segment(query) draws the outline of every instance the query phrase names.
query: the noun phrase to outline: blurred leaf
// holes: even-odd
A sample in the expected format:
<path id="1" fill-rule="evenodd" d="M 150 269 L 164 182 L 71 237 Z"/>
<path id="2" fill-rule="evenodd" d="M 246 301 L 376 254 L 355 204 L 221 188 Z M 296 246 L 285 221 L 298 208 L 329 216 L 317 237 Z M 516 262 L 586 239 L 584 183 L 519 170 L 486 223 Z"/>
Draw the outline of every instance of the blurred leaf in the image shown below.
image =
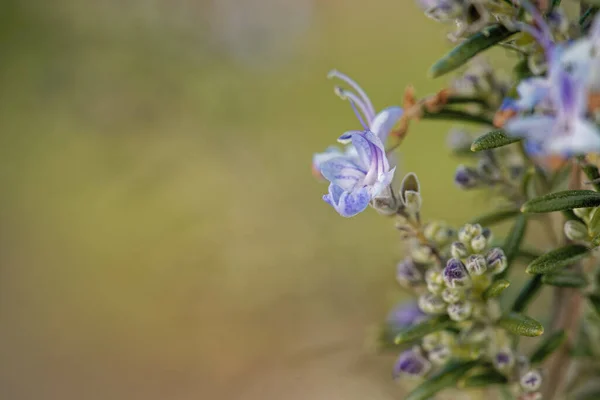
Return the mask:
<path id="1" fill-rule="evenodd" d="M 553 272 L 570 265 L 585 257 L 589 254 L 590 250 L 588 247 L 581 245 L 567 245 L 567 246 L 551 251 L 543 255 L 529 264 L 526 270 L 527 273 L 532 274 L 545 274 Z"/>
<path id="2" fill-rule="evenodd" d="M 521 138 L 510 136 L 506 134 L 503 130 L 494 130 L 483 135 L 475 139 L 471 146 L 471 151 L 475 152 L 492 149 L 508 145 L 517 142 L 521 141 Z"/>
<path id="3" fill-rule="evenodd" d="M 544 333 L 544 329 L 541 323 L 532 318 L 515 312 L 512 312 L 504 316 L 498 321 L 498 325 L 510 332 L 516 335 L 522 336 L 533 337 L 539 336 Z"/>
<path id="4" fill-rule="evenodd" d="M 501 400 L 514 400 L 514 396 L 512 394 L 510 390 L 507 386 L 503 386 L 499 388 L 500 396 L 501 396 Z"/>
<path id="5" fill-rule="evenodd" d="M 567 336 L 564 330 L 560 330 L 553 333 L 547 337 L 539 344 L 537 348 L 533 353 L 530 358 L 530 362 L 533 364 L 537 364 L 541 363 L 552 353 L 560 347 L 567 337 Z"/>
<path id="6" fill-rule="evenodd" d="M 597 166 L 593 165 L 584 160 L 580 160 L 580 166 L 582 170 L 593 186 L 596 190 L 600 190 L 600 172 Z"/>
<path id="7" fill-rule="evenodd" d="M 458 383 L 458 387 L 463 388 L 473 388 L 484 387 L 492 385 L 502 384 L 506 384 L 508 381 L 506 377 L 497 371 L 491 368 L 490 368 L 482 372 L 479 372 L 470 376 L 464 378 Z"/>
<path id="8" fill-rule="evenodd" d="M 569 190 L 553 193 L 530 200 L 521 207 L 522 212 L 533 213 L 543 213 L 556 211 L 571 210 L 577 208 L 586 208 L 600 206 L 600 193 L 589 190 Z"/>
<path id="9" fill-rule="evenodd" d="M 514 34 L 515 32 L 510 31 L 502 25 L 498 24 L 490 27 L 484 32 L 477 33 L 471 36 L 457 46 L 432 66 L 428 74 L 434 78 L 439 77 L 456 69 L 467 63 L 473 57 L 483 51 L 499 43 Z"/>
<path id="10" fill-rule="evenodd" d="M 588 297 L 590 303 L 598 315 L 599 317 L 600 315 L 600 295 L 598 294 L 590 294 Z"/>
<path id="11" fill-rule="evenodd" d="M 455 121 L 467 122 L 481 124 L 489 125 L 493 125 L 493 122 L 491 118 L 485 115 L 478 114 L 474 114 L 460 110 L 449 108 L 445 108 L 435 112 L 424 111 L 422 115 L 422 119 L 432 120 Z"/>
<path id="12" fill-rule="evenodd" d="M 437 393 L 447 388 L 456 386 L 459 379 L 467 373 L 471 369 L 475 367 L 478 363 L 477 361 L 471 361 L 467 362 L 451 362 L 439 372 L 418 386 L 404 398 L 407 400 L 429 400 Z"/>
<path id="13" fill-rule="evenodd" d="M 534 277 L 530 278 L 521 290 L 519 294 L 515 300 L 511 309 L 515 312 L 523 312 L 538 292 L 542 286 L 542 282 L 541 281 L 542 275 L 535 275 Z"/>
<path id="14" fill-rule="evenodd" d="M 485 227 L 498 223 L 502 222 L 521 214 L 519 208 L 510 208 L 491 212 L 478 217 L 470 221 L 473 224 L 479 224 Z"/>
<path id="15" fill-rule="evenodd" d="M 486 299 L 497 297 L 507 288 L 511 285 L 509 281 L 504 279 L 500 279 L 492 283 L 488 289 L 483 293 L 483 298 Z"/>
<path id="16" fill-rule="evenodd" d="M 534 260 L 541 256 L 543 253 L 540 252 L 533 249 L 521 248 L 518 253 L 517 257 L 526 260 L 528 264 L 529 263 Z"/>
<path id="17" fill-rule="evenodd" d="M 560 271 L 560 272 L 543 275 L 542 279 L 542 283 L 553 286 L 562 287 L 582 288 L 588 285 L 587 279 L 582 273 L 570 271 Z"/>
<path id="18" fill-rule="evenodd" d="M 576 394 L 573 398 L 575 400 L 596 400 L 600 399 L 600 388 L 596 387 L 596 388 L 588 390 L 586 390 Z"/>
<path id="19" fill-rule="evenodd" d="M 550 180 L 550 188 L 555 191 L 558 190 L 563 190 L 567 189 L 567 185 L 568 179 L 570 175 L 572 167 L 572 163 L 565 163 L 562 167 L 557 170 L 552 176 Z"/>
<path id="20" fill-rule="evenodd" d="M 447 315 L 442 315 L 442 316 L 430 318 L 420 323 L 406 328 L 398 333 L 395 339 L 395 343 L 399 344 L 414 340 L 431 333 L 443 330 L 453 325 L 453 324 Z"/>
<path id="21" fill-rule="evenodd" d="M 508 267 L 498 276 L 501 278 L 507 276 L 509 271 L 519 252 L 519 250 L 524 238 L 527 226 L 527 216 L 521 213 L 515 220 L 514 224 L 505 241 L 502 247 L 507 258 Z"/>

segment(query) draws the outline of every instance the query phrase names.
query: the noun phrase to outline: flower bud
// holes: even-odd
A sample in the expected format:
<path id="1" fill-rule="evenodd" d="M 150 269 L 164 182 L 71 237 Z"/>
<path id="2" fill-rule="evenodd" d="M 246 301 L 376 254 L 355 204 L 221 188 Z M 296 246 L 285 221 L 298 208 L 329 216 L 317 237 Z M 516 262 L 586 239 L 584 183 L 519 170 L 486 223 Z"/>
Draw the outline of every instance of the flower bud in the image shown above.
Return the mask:
<path id="1" fill-rule="evenodd" d="M 387 324 L 396 330 L 412 326 L 428 318 L 428 316 L 422 312 L 415 301 L 398 304 L 388 315 L 387 320 Z"/>
<path id="2" fill-rule="evenodd" d="M 542 382 L 542 377 L 538 370 L 530 370 L 522 376 L 520 380 L 520 384 L 523 389 L 528 392 L 533 392 L 537 391 L 540 387 Z"/>
<path id="3" fill-rule="evenodd" d="M 574 214 L 578 217 L 584 220 L 585 220 L 590 217 L 591 214 L 594 209 L 592 208 L 575 208 L 577 209 L 573 209 Z"/>
<path id="4" fill-rule="evenodd" d="M 431 333 L 424 336 L 421 341 L 421 345 L 425 351 L 431 351 L 435 348 L 441 345 L 441 332 L 433 332 L 435 333 Z"/>
<path id="5" fill-rule="evenodd" d="M 391 187 L 388 187 L 382 191 L 379 195 L 373 198 L 371 203 L 373 207 L 379 214 L 389 216 L 395 215 L 398 211 L 400 205 L 398 201 L 393 194 Z"/>
<path id="6" fill-rule="evenodd" d="M 456 233 L 453 229 L 448 227 L 444 227 L 443 229 L 439 229 L 436 234 L 433 240 L 436 243 L 440 245 L 445 245 L 454 237 Z"/>
<path id="7" fill-rule="evenodd" d="M 414 191 L 410 190 L 406 190 L 404 193 L 405 206 L 406 210 L 409 214 L 417 214 L 421 210 L 422 204 L 422 198 L 419 192 Z"/>
<path id="8" fill-rule="evenodd" d="M 579 221 L 574 220 L 570 220 L 565 222 L 564 228 L 564 232 L 567 238 L 574 241 L 585 240 L 589 238 L 588 230 L 585 224 L 584 224 Z"/>
<path id="9" fill-rule="evenodd" d="M 462 330 L 460 334 L 460 340 L 462 343 L 479 344 L 490 340 L 489 328 L 485 324 L 481 323 L 472 324 L 468 329 Z"/>
<path id="10" fill-rule="evenodd" d="M 478 275 L 476 276 L 482 275 L 486 272 L 487 268 L 487 263 L 485 257 L 481 255 L 470 255 L 467 259 L 465 264 L 468 272 L 472 275 Z"/>
<path id="11" fill-rule="evenodd" d="M 484 250 L 487 247 L 488 241 L 483 235 L 478 235 L 471 240 L 471 245 L 472 249 L 476 252 L 480 252 Z"/>
<path id="12" fill-rule="evenodd" d="M 433 253 L 432 249 L 428 246 L 424 245 L 416 245 L 411 249 L 411 254 L 415 262 L 422 264 L 429 264 L 433 259 Z"/>
<path id="13" fill-rule="evenodd" d="M 451 304 L 456 303 L 460 301 L 464 298 L 465 294 L 461 289 L 451 288 L 446 288 L 441 293 L 443 300 L 447 303 Z"/>
<path id="14" fill-rule="evenodd" d="M 487 253 L 486 258 L 487 264 L 489 269 L 494 275 L 498 274 L 502 272 L 507 268 L 508 264 L 506 256 L 501 248 L 493 248 Z"/>
<path id="15" fill-rule="evenodd" d="M 438 294 L 444 289 L 444 280 L 442 275 L 442 271 L 432 268 L 426 271 L 425 278 L 427 287 L 430 292 Z"/>
<path id="16" fill-rule="evenodd" d="M 421 377 L 427 374 L 431 368 L 431 364 L 423 355 L 418 346 L 416 346 L 401 353 L 395 364 L 393 372 L 394 378 L 396 378 L 402 375 L 410 377 Z"/>
<path id="17" fill-rule="evenodd" d="M 472 304 L 468 301 L 463 301 L 452 304 L 447 305 L 447 312 L 450 318 L 455 321 L 463 321 L 469 318 L 471 314 L 472 310 Z"/>
<path id="18" fill-rule="evenodd" d="M 504 374 L 507 374 L 513 367 L 515 363 L 515 358 L 511 349 L 509 348 L 504 348 L 499 350 L 493 354 L 492 358 L 492 362 L 495 369 Z"/>
<path id="19" fill-rule="evenodd" d="M 462 227 L 458 232 L 458 238 L 461 243 L 466 244 L 464 245 L 469 244 L 473 237 L 471 234 L 470 230 L 467 229 L 467 227 Z"/>
<path id="20" fill-rule="evenodd" d="M 447 363 L 450 359 L 452 354 L 450 348 L 446 346 L 441 345 L 432 349 L 428 354 L 428 358 L 431 363 L 437 366 L 441 366 Z"/>
<path id="21" fill-rule="evenodd" d="M 397 264 L 397 269 L 396 278 L 399 284 L 403 287 L 408 288 L 416 286 L 423 283 L 423 277 L 421 273 L 414 262 L 412 258 L 406 257 L 404 260 Z"/>
<path id="22" fill-rule="evenodd" d="M 457 259 L 452 258 L 449 259 L 443 272 L 444 280 L 447 286 L 451 288 L 458 288 L 469 287 L 471 283 L 470 278 L 466 269 L 464 265 L 461 261 Z"/>
<path id="23" fill-rule="evenodd" d="M 489 157 L 485 157 L 479 159 L 476 171 L 483 179 L 488 181 L 492 181 L 497 178 L 500 172 L 497 167 L 492 161 Z"/>
<path id="24" fill-rule="evenodd" d="M 441 297 L 435 294 L 431 293 L 427 293 L 420 296 L 418 301 L 419 307 L 422 311 L 428 314 L 436 315 L 443 314 L 446 310 L 446 304 Z"/>
<path id="25" fill-rule="evenodd" d="M 482 178 L 476 170 L 472 168 L 463 165 L 459 165 L 455 173 L 454 181 L 457 186 L 462 189 L 472 189 L 482 185 L 483 181 Z"/>
<path id="26" fill-rule="evenodd" d="M 462 259 L 466 257 L 469 253 L 469 252 L 465 245 L 461 242 L 455 242 L 453 243 L 452 243 L 450 251 L 453 258 L 458 259 Z M 460 234 L 459 232 L 459 236 L 460 238 Z"/>

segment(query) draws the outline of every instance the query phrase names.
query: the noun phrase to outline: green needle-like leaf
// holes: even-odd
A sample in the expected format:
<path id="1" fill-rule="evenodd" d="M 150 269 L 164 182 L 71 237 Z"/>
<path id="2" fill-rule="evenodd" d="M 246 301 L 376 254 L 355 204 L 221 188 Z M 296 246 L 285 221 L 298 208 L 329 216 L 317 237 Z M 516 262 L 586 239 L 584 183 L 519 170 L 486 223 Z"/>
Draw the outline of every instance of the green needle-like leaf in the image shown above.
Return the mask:
<path id="1" fill-rule="evenodd" d="M 549 194 L 533 199 L 525 203 L 521 208 L 522 211 L 528 213 L 544 213 L 556 211 L 569 210 L 577 208 L 586 208 L 600 206 L 600 193 L 590 190 L 568 190 Z"/>
<path id="2" fill-rule="evenodd" d="M 506 134 L 503 130 L 494 130 L 483 135 L 474 140 L 471 146 L 471 150 L 475 152 L 492 149 L 508 145 L 517 142 L 521 141 L 521 138 L 510 136 Z"/>
<path id="3" fill-rule="evenodd" d="M 507 258 L 508 268 L 499 275 L 500 279 L 508 275 L 509 270 L 517 256 L 524 238 L 527 226 L 527 216 L 521 213 L 515 220 L 515 222 L 502 247 Z"/>
<path id="4" fill-rule="evenodd" d="M 513 312 L 501 318 L 498 322 L 499 326 L 516 335 L 522 336 L 533 337 L 539 336 L 544 333 L 544 329 L 541 323 L 532 318 Z"/>
<path id="5" fill-rule="evenodd" d="M 564 271 L 558 271 L 560 272 L 543 275 L 542 279 L 542 283 L 553 286 L 561 287 L 582 288 L 587 286 L 588 282 L 587 278 L 582 274 L 578 272 Z"/>
<path id="6" fill-rule="evenodd" d="M 428 319 L 420 323 L 407 328 L 398 333 L 395 339 L 396 344 L 404 343 L 410 341 L 420 338 L 430 333 L 436 332 L 448 328 L 453 324 L 447 315 Z"/>
<path id="7" fill-rule="evenodd" d="M 459 382 L 458 386 L 461 388 L 471 388 L 484 387 L 492 385 L 505 384 L 507 383 L 507 378 L 503 375 L 497 371 L 490 368 L 490 369 L 472 375 L 464 378 Z"/>
<path id="8" fill-rule="evenodd" d="M 529 264 L 526 270 L 527 273 L 532 274 L 548 274 L 559 270 L 572 264 L 585 257 L 589 254 L 590 250 L 588 247 L 581 245 L 569 245 L 564 247 L 554 250 L 543 255 Z"/>
<path id="9" fill-rule="evenodd" d="M 472 224 L 479 224 L 486 227 L 494 224 L 502 222 L 521 214 L 520 210 L 517 208 L 508 208 L 506 209 L 500 210 L 485 214 L 476 218 L 471 221 Z"/>
<path id="10" fill-rule="evenodd" d="M 492 283 L 490 286 L 483 294 L 484 299 L 487 299 L 497 297 L 507 288 L 511 285 L 509 281 L 504 279 L 500 279 Z"/>
<path id="11" fill-rule="evenodd" d="M 515 312 L 523 312 L 534 298 L 542 287 L 542 283 L 541 281 L 542 275 L 536 275 L 528 280 L 515 300 L 513 305 L 511 309 Z"/>
<path id="12" fill-rule="evenodd" d="M 483 51 L 505 40 L 515 33 L 499 24 L 488 28 L 486 32 L 480 32 L 471 36 L 457 46 L 432 66 L 429 73 L 433 77 L 439 77 L 456 69 L 467 63 L 473 57 Z"/>
<path id="13" fill-rule="evenodd" d="M 421 384 L 405 397 L 405 400 L 428 400 L 433 398 L 435 394 L 447 388 L 456 386 L 458 382 L 466 373 L 477 365 L 478 361 L 471 361 L 467 362 L 452 362 L 445 367 L 439 372 Z"/>
<path id="14" fill-rule="evenodd" d="M 552 353 L 560 347 L 567 337 L 567 336 L 564 330 L 560 330 L 553 333 L 542 341 L 537 348 L 533 353 L 530 358 L 531 364 L 537 364 L 541 363 Z"/>

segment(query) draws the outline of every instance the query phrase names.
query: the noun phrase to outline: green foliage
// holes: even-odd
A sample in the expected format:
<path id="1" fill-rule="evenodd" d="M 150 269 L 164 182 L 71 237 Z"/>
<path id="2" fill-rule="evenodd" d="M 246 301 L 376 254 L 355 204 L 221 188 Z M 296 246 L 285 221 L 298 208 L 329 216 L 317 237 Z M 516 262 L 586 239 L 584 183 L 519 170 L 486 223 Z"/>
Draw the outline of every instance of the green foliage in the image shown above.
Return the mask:
<path id="1" fill-rule="evenodd" d="M 588 247 L 581 245 L 570 245 L 551 251 L 547 253 L 530 263 L 526 270 L 527 273 L 532 274 L 546 274 L 554 272 L 566 267 L 576 262 L 589 255 L 590 251 Z"/>
<path id="2" fill-rule="evenodd" d="M 542 275 L 535 275 L 534 277 L 530 278 L 521 290 L 519 294 L 515 300 L 511 309 L 515 312 L 521 312 L 525 310 L 529 304 L 534 298 L 542 287 L 542 283 L 541 281 Z"/>
<path id="3" fill-rule="evenodd" d="M 586 277 L 582 273 L 573 271 L 563 271 L 565 270 L 554 273 L 547 274 L 542 276 L 542 283 L 553 286 L 561 287 L 582 288 L 586 287 L 589 283 Z"/>
<path id="4" fill-rule="evenodd" d="M 519 208 L 515 207 L 513 208 L 508 208 L 500 210 L 493 211 L 489 213 L 480 216 L 470 221 L 473 224 L 479 224 L 483 226 L 489 226 L 506 221 L 521 214 Z"/>
<path id="5" fill-rule="evenodd" d="M 541 363 L 551 354 L 560 347 L 565 340 L 566 340 L 567 336 L 564 330 L 560 330 L 551 334 L 542 341 L 535 350 L 530 357 L 530 362 L 533 364 L 537 364 Z"/>
<path id="6" fill-rule="evenodd" d="M 484 387 L 492 385 L 505 384 L 508 382 L 507 377 L 495 370 L 491 368 L 487 368 L 483 370 L 466 377 L 459 381 L 458 387 L 463 388 L 471 388 Z"/>
<path id="7" fill-rule="evenodd" d="M 428 334 L 444 330 L 452 326 L 453 323 L 446 314 L 442 316 L 431 318 L 407 328 L 398 333 L 395 339 L 395 344 L 400 344 L 418 339 Z"/>
<path id="8" fill-rule="evenodd" d="M 488 28 L 486 33 L 480 32 L 475 34 L 468 38 L 457 46 L 451 51 L 432 66 L 429 73 L 433 78 L 438 77 L 453 71 L 467 63 L 471 59 L 478 54 L 491 47 L 505 40 L 515 33 L 498 24 Z"/>
<path id="9" fill-rule="evenodd" d="M 457 383 L 464 375 L 479 363 L 476 361 L 470 361 L 466 362 L 452 362 L 439 372 L 421 384 L 405 397 L 405 400 L 429 400 L 437 393 L 449 387 L 454 387 Z"/>
<path id="10" fill-rule="evenodd" d="M 521 213 L 516 219 L 512 228 L 505 240 L 503 247 L 503 249 L 506 255 L 508 264 L 508 268 L 500 274 L 500 278 L 507 276 L 510 268 L 517 257 L 525 235 L 527 227 L 527 216 Z"/>
<path id="11" fill-rule="evenodd" d="M 501 295 L 504 291 L 504 290 L 510 286 L 510 282 L 507 280 L 503 279 L 499 279 L 492 283 L 488 289 L 484 292 L 483 297 L 485 299 L 487 299 L 497 297 Z"/>
<path id="12" fill-rule="evenodd" d="M 587 208 L 600 206 L 600 193 L 589 190 L 568 190 L 549 194 L 535 199 L 530 200 L 524 204 L 521 208 L 522 211 L 528 213 L 544 213 L 556 211 L 569 210 L 580 208 Z"/>
<path id="13" fill-rule="evenodd" d="M 544 329 L 541 323 L 530 317 L 517 313 L 513 312 L 504 316 L 498 321 L 498 325 L 510 332 L 516 335 L 521 336 L 534 337 L 542 335 L 544 333 Z"/>
<path id="14" fill-rule="evenodd" d="M 483 135 L 479 137 L 472 143 L 471 147 L 471 151 L 475 152 L 497 148 L 521 141 L 521 139 L 517 137 L 508 135 L 502 130 L 494 130 Z"/>

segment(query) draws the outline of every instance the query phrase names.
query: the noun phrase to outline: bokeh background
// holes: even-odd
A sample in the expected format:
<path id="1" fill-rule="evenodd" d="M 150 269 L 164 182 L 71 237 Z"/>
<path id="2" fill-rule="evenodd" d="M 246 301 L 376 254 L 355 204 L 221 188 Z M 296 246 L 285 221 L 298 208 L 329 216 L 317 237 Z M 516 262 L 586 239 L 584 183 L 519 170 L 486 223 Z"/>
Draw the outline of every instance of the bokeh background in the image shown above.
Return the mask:
<path id="1" fill-rule="evenodd" d="M 447 85 L 446 79 L 428 80 L 425 70 L 450 46 L 445 39 L 445 27 L 428 20 L 410 0 L 176 0 L 32 1 L 4 0 L 0 5 L 0 398 L 8 400 L 259 399 L 398 399 L 402 389 L 389 376 L 394 357 L 374 354 L 365 344 L 369 328 L 384 319 L 389 308 L 402 297 L 394 282 L 395 264 L 403 252 L 392 222 L 371 212 L 346 221 L 320 200 L 327 186 L 315 180 L 310 171 L 311 154 L 333 143 L 337 136 L 357 123 L 348 105 L 335 97 L 325 74 L 334 67 L 358 79 L 378 107 L 400 103 L 405 86 L 412 83 L 422 95 Z M 450 124 L 422 122 L 413 127 L 400 152 L 400 170 L 417 172 L 422 182 L 426 216 L 460 224 L 478 204 L 478 199 L 453 187 L 452 176 L 457 161 L 448 155 L 444 139 Z"/>

